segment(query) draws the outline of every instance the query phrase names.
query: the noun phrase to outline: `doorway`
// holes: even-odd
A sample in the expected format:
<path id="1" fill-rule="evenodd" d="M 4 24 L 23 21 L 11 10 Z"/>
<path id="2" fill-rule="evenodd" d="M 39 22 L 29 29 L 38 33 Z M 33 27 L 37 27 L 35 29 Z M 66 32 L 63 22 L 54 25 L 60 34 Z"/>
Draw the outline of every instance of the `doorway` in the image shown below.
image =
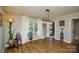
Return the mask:
<path id="1" fill-rule="evenodd" d="M 55 34 L 55 23 L 53 21 L 50 25 L 50 37 L 54 38 Z"/>
<path id="2" fill-rule="evenodd" d="M 75 39 L 78 39 L 79 33 L 79 17 L 78 19 L 74 19 L 72 20 L 73 22 L 72 21 L 73 25 L 72 23 L 73 27 L 72 26 L 73 30 L 72 28 L 73 38 L 73 42 L 77 40 Z"/>

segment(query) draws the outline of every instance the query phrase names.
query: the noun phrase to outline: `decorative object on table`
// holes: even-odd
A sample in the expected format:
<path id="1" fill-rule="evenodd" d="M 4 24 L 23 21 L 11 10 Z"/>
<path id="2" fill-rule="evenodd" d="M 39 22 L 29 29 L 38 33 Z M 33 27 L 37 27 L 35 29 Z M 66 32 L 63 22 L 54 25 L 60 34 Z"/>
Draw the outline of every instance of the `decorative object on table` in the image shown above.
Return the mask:
<path id="1" fill-rule="evenodd" d="M 16 27 L 12 32 L 12 27 L 13 19 L 8 19 L 9 25 L 9 41 L 8 42 L 9 46 L 13 46 L 14 41 L 13 37 Z"/>
<path id="2" fill-rule="evenodd" d="M 3 16 L 1 12 L 0 14 L 0 27 L 2 27 L 3 23 Z"/>
<path id="3" fill-rule="evenodd" d="M 63 28 L 61 28 L 60 38 L 60 42 L 63 43 L 64 37 Z"/>
<path id="4" fill-rule="evenodd" d="M 65 21 L 63 20 L 62 19 L 59 23 L 60 26 L 65 26 Z"/>

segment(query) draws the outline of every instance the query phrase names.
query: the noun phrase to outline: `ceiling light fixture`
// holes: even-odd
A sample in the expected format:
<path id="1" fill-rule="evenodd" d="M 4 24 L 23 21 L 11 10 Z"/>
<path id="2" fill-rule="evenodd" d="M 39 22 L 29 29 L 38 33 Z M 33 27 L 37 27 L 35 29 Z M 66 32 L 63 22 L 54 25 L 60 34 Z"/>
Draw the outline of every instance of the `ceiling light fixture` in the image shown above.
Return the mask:
<path id="1" fill-rule="evenodd" d="M 50 10 L 49 9 L 45 9 L 46 13 L 46 16 L 44 20 L 43 21 L 44 23 L 51 22 L 50 19 Z"/>
<path id="2" fill-rule="evenodd" d="M 44 10 L 46 11 L 46 21 L 50 21 L 49 14 L 50 10 L 48 9 Z"/>

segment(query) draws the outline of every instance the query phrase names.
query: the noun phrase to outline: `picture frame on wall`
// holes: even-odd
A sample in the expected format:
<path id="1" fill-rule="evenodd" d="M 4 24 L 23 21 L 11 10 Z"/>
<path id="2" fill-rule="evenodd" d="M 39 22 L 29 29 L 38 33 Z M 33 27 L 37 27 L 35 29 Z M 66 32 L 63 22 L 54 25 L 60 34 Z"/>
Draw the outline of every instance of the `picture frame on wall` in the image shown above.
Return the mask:
<path id="1" fill-rule="evenodd" d="M 3 23 L 3 16 L 1 12 L 0 14 L 0 27 L 2 27 Z"/>
<path id="2" fill-rule="evenodd" d="M 63 20 L 62 19 L 59 23 L 60 26 L 65 26 L 65 21 Z"/>

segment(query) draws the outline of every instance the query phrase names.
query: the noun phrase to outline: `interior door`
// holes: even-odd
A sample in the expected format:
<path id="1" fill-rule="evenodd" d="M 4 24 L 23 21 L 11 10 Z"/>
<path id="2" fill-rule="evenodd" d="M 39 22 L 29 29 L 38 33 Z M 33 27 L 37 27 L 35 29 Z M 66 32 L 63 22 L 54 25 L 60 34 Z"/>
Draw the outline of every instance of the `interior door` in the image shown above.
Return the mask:
<path id="1" fill-rule="evenodd" d="M 74 22 L 74 32 L 75 40 L 77 36 L 78 38 L 79 32 L 79 19 L 75 19 Z"/>

